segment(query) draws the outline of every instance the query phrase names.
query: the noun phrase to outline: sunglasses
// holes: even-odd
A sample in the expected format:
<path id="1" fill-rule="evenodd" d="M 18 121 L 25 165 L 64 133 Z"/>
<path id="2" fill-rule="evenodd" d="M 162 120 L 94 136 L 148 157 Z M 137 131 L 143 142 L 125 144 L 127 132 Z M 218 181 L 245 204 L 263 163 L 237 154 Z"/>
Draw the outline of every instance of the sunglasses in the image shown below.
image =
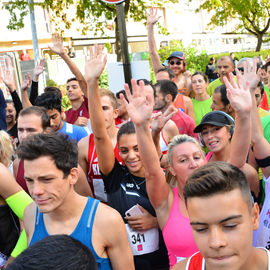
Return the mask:
<path id="1" fill-rule="evenodd" d="M 174 65 L 175 64 L 179 66 L 180 64 L 181 66 L 181 61 L 174 61 L 173 60 L 169 61 L 170 66 L 171 65 Z"/>

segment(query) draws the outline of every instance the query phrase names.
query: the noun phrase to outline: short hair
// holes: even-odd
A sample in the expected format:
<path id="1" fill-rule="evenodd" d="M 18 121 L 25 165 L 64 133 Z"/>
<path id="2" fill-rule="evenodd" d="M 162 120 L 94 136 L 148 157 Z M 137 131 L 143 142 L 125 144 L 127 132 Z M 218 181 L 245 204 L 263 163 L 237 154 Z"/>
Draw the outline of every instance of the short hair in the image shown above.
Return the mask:
<path id="1" fill-rule="evenodd" d="M 57 93 L 55 92 L 46 92 L 41 95 L 37 97 L 35 105 L 38 106 L 46 108 L 48 110 L 56 109 L 60 114 L 62 110 L 61 103 L 61 99 Z"/>
<path id="2" fill-rule="evenodd" d="M 234 65 L 234 63 L 231 57 L 229 56 L 223 56 L 219 58 L 218 61 L 228 60 L 231 64 L 233 67 Z"/>
<path id="3" fill-rule="evenodd" d="M 68 83 L 72 81 L 78 81 L 76 77 L 71 77 L 73 78 L 69 78 L 66 83 Z"/>
<path id="4" fill-rule="evenodd" d="M 238 168 L 226 162 L 220 161 L 215 162 L 211 162 L 195 170 L 189 177 L 184 188 L 184 196 L 186 204 L 188 199 L 194 197 L 207 197 L 232 191 L 232 190 L 239 189 L 244 199 L 247 203 L 250 210 L 254 202 L 253 201 L 249 185 L 247 180 L 243 172 Z"/>
<path id="5" fill-rule="evenodd" d="M 14 151 L 13 148 L 12 141 L 11 143 L 11 138 L 8 133 L 3 130 L 0 130 L 0 159 L 1 163 L 2 163 L 7 167 L 10 165 L 12 156 Z"/>
<path id="6" fill-rule="evenodd" d="M 117 134 L 117 141 L 119 145 L 119 141 L 121 137 L 121 136 L 126 135 L 134 134 L 136 133 L 134 124 L 132 123 L 134 122 L 128 122 L 124 124 L 120 127 L 120 128 Z"/>
<path id="7" fill-rule="evenodd" d="M 197 71 L 193 74 L 192 74 L 191 78 L 197 75 L 201 75 L 206 83 L 208 83 L 208 79 L 204 72 L 200 71 Z"/>
<path id="8" fill-rule="evenodd" d="M 48 114 L 46 109 L 42 107 L 36 106 L 33 106 L 26 108 L 20 111 L 19 116 L 24 116 L 34 114 L 40 117 L 41 118 L 41 122 L 43 130 L 44 130 L 49 127 L 50 127 L 50 116 Z"/>
<path id="9" fill-rule="evenodd" d="M 167 159 L 170 166 L 173 166 L 172 160 L 172 156 L 173 150 L 176 146 L 187 142 L 193 143 L 197 146 L 203 157 L 205 156 L 205 155 L 198 141 L 194 138 L 185 134 L 181 134 L 174 136 L 170 142 L 168 146 Z"/>
<path id="10" fill-rule="evenodd" d="M 211 61 L 215 60 L 215 58 L 213 57 L 211 57 L 210 60 Z"/>
<path id="11" fill-rule="evenodd" d="M 5 269 L 10 270 L 48 270 L 46 269 L 55 270 L 98 270 L 97 263 L 93 254 L 83 243 L 67 235 L 51 235 L 37 242 L 29 247 L 20 254 L 13 262 L 8 265 Z"/>
<path id="12" fill-rule="evenodd" d="M 173 82 L 169 80 L 160 80 L 155 84 L 155 88 L 158 87 L 159 87 L 159 90 L 162 94 L 164 98 L 168 94 L 172 96 L 172 101 L 174 101 L 178 93 L 178 89 L 177 85 Z"/>
<path id="13" fill-rule="evenodd" d="M 60 89 L 56 87 L 50 86 L 46 87 L 44 89 L 45 94 L 47 92 L 52 92 L 57 94 L 60 98 L 61 100 L 62 98 L 62 93 Z"/>
<path id="14" fill-rule="evenodd" d="M 17 151 L 19 159 L 25 160 L 29 160 L 31 161 L 43 156 L 47 156 L 52 158 L 57 168 L 63 172 L 65 178 L 68 176 L 72 168 L 78 167 L 78 151 L 76 142 L 72 140 L 65 134 L 59 134 L 55 133 L 49 134 L 42 134 L 37 134 L 25 139 L 19 146 Z"/>
<path id="15" fill-rule="evenodd" d="M 137 85 L 139 85 L 139 82 L 142 81 L 144 82 L 144 85 L 150 85 L 152 87 L 154 95 L 155 98 L 156 96 L 156 91 L 155 87 L 152 83 L 152 82 L 146 79 L 138 79 L 137 81 Z"/>
<path id="16" fill-rule="evenodd" d="M 5 102 L 9 104 L 12 104 L 14 107 L 16 109 L 14 105 L 14 104 L 13 100 L 6 99 Z"/>
<path id="17" fill-rule="evenodd" d="M 170 80 L 171 80 L 176 77 L 174 71 L 171 69 L 167 67 L 163 67 L 159 69 L 158 69 L 157 73 L 164 72 L 166 72 L 169 76 Z"/>
<path id="18" fill-rule="evenodd" d="M 110 98 L 112 106 L 114 110 L 117 109 L 117 101 L 115 96 L 113 92 L 109 90 L 104 88 L 100 88 L 99 91 L 100 97 L 107 96 Z"/>
<path id="19" fill-rule="evenodd" d="M 270 68 L 270 62 L 268 62 L 264 65 L 266 72 L 269 66 Z"/>
<path id="20" fill-rule="evenodd" d="M 225 107 L 226 106 L 229 104 L 230 104 L 230 102 L 227 97 L 227 90 L 225 85 L 223 85 L 225 84 L 221 85 L 215 88 L 214 93 L 220 93 L 221 95 L 221 100 Z"/>

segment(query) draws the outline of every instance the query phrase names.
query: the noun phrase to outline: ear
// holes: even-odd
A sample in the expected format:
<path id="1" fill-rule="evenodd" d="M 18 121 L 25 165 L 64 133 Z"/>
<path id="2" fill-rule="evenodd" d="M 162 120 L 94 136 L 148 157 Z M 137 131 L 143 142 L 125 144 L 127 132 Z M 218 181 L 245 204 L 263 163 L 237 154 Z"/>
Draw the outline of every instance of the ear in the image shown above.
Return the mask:
<path id="1" fill-rule="evenodd" d="M 66 115 L 65 115 L 63 107 L 61 107 L 61 111 L 60 116 L 63 121 L 64 119 L 65 117 L 66 119 Z"/>
<path id="2" fill-rule="evenodd" d="M 118 117 L 119 113 L 119 109 L 115 109 L 114 112 L 114 119 L 116 119 Z"/>
<path id="3" fill-rule="evenodd" d="M 175 176 L 176 176 L 176 173 L 173 167 L 169 166 L 168 168 L 172 175 Z"/>
<path id="4" fill-rule="evenodd" d="M 257 203 L 254 203 L 252 207 L 252 214 L 251 212 L 252 218 L 253 230 L 257 230 L 259 227 L 259 214 L 260 212 L 259 207 Z"/>
<path id="5" fill-rule="evenodd" d="M 232 104 L 229 104 L 225 107 L 227 108 L 228 114 L 232 113 L 234 111 L 231 105 Z"/>
<path id="6" fill-rule="evenodd" d="M 167 103 L 172 102 L 172 96 L 169 94 L 168 93 L 165 97 L 165 100 Z"/>
<path id="7" fill-rule="evenodd" d="M 74 186 L 76 183 L 78 179 L 79 175 L 79 169 L 75 167 L 71 169 L 69 175 L 68 174 L 68 179 L 70 183 L 70 184 Z"/>

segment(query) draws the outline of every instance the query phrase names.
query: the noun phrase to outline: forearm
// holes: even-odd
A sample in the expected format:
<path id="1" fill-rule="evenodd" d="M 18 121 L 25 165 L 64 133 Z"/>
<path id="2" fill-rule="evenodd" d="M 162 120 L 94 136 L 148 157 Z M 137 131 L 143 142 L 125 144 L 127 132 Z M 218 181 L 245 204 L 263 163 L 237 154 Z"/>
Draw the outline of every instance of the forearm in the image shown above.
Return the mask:
<path id="1" fill-rule="evenodd" d="M 23 108 L 27 108 L 32 106 L 32 105 L 28 97 L 27 91 L 25 90 L 21 90 L 22 104 Z"/>
<path id="2" fill-rule="evenodd" d="M 38 96 L 38 81 L 34 81 L 34 78 L 33 78 L 31 86 L 30 93 L 29 101 L 31 104 L 35 104 L 35 102 Z M 29 103 L 28 104 L 29 106 Z"/>
<path id="3" fill-rule="evenodd" d="M 249 149 L 251 140 L 251 121 L 250 112 L 243 112 L 245 113 L 236 112 L 235 121 L 235 128 L 231 143 L 230 158 L 230 163 L 239 168 L 245 165 Z"/>
<path id="4" fill-rule="evenodd" d="M 153 142 L 155 146 L 156 151 L 159 157 L 161 157 L 162 156 L 162 152 L 160 146 L 160 131 L 156 131 L 152 130 L 151 133 Z"/>
<path id="5" fill-rule="evenodd" d="M 87 88 L 87 84 L 84 77 L 77 66 L 71 59 L 66 52 L 64 52 L 60 54 L 60 56 L 65 62 L 68 66 L 70 70 L 74 75 L 78 81 L 81 88 L 86 97 L 88 97 Z"/>
<path id="6" fill-rule="evenodd" d="M 154 35 L 154 28 L 153 24 L 148 24 L 148 42 L 149 52 L 151 60 L 152 66 L 153 69 L 155 74 L 156 74 L 159 69 L 162 68 L 162 67 L 159 55 L 158 54 L 155 40 Z"/>
<path id="7" fill-rule="evenodd" d="M 23 108 L 22 103 L 16 91 L 16 90 L 12 92 L 11 91 L 11 95 L 14 105 L 14 106 L 16 110 L 16 115 L 18 116 L 19 113 L 22 109 Z"/>

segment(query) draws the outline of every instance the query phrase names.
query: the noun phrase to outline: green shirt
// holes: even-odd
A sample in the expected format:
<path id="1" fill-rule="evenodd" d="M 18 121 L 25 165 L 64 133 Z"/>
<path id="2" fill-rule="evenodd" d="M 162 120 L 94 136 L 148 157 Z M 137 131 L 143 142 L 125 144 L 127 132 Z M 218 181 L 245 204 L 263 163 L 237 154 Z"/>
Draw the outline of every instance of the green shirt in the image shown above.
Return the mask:
<path id="1" fill-rule="evenodd" d="M 212 97 L 209 98 L 209 99 L 201 101 L 196 100 L 193 98 L 192 100 L 194 112 L 196 126 L 200 124 L 201 120 L 205 114 L 212 111 L 211 107 L 212 103 Z"/>
<path id="2" fill-rule="evenodd" d="M 223 84 L 220 80 L 219 78 L 215 80 L 210 83 L 207 88 L 207 93 L 211 96 L 213 95 L 215 88 L 216 88 L 221 85 Z"/>
<path id="3" fill-rule="evenodd" d="M 264 135 L 265 139 L 269 142 L 270 142 L 270 115 L 262 118 L 261 117 L 261 122 L 263 127 Z"/>

